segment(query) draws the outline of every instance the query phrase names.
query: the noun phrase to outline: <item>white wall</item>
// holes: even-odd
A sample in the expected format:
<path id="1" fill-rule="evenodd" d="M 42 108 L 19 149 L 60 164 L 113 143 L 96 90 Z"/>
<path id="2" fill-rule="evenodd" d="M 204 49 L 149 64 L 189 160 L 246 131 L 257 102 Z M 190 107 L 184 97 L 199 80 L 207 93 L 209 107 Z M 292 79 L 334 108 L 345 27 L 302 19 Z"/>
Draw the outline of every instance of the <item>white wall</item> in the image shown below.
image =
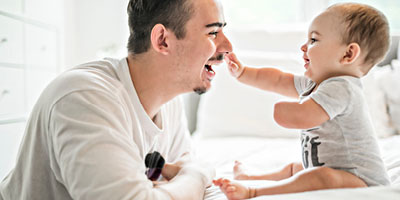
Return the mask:
<path id="1" fill-rule="evenodd" d="M 65 42 L 65 52 L 64 56 L 65 60 L 65 67 L 69 68 L 75 65 L 105 56 L 126 56 L 126 45 L 129 34 L 128 23 L 126 8 L 128 0 L 70 0 L 64 1 L 65 5 L 65 28 L 64 32 Z"/>

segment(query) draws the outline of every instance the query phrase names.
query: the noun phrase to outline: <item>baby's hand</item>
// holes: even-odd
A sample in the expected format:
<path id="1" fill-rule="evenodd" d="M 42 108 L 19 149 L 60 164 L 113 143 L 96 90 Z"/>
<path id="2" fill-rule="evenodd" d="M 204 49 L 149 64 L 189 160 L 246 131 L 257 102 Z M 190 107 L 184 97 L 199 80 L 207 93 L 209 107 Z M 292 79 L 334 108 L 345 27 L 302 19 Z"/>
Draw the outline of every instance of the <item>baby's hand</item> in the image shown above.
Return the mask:
<path id="1" fill-rule="evenodd" d="M 239 78 L 242 74 L 244 70 L 244 67 L 237 58 L 235 54 L 233 53 L 231 53 L 226 56 L 225 55 L 225 60 L 228 66 L 228 68 L 232 76 L 236 77 L 234 78 Z"/>
<path id="2" fill-rule="evenodd" d="M 250 196 L 249 188 L 246 187 L 240 184 L 232 182 L 230 180 L 222 178 L 220 178 L 216 180 L 213 180 L 214 185 L 219 186 L 222 192 L 226 195 L 229 200 L 236 200 L 252 198 Z"/>

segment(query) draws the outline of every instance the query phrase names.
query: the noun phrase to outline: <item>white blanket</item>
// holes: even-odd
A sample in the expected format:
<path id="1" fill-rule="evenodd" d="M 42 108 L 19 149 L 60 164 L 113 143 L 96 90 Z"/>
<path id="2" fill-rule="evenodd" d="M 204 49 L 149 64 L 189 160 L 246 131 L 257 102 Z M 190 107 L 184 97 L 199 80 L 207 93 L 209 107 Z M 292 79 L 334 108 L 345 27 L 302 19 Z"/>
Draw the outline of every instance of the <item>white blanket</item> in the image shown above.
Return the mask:
<path id="1" fill-rule="evenodd" d="M 196 138 L 195 140 L 199 159 L 207 161 L 215 166 L 217 170 L 217 177 L 225 177 L 232 178 L 232 171 L 234 160 L 240 160 L 251 172 L 268 172 L 282 167 L 286 164 L 296 161 L 300 162 L 301 157 L 300 142 L 296 139 L 276 139 L 257 137 L 222 137 L 218 138 Z M 384 160 L 391 178 L 392 186 L 382 187 L 373 187 L 357 189 L 341 189 L 317 191 L 292 194 L 268 196 L 259 197 L 254 199 L 305 199 L 309 200 L 326 199 L 365 199 L 369 200 L 376 199 L 400 199 L 400 153 L 399 149 L 400 143 L 400 136 L 394 136 L 389 138 L 381 139 L 380 144 Z M 226 198 L 217 187 L 213 186 L 208 188 L 205 194 L 205 199 L 210 200 L 226 200 Z M 246 185 L 261 186 L 273 183 L 273 181 L 243 181 L 242 183 Z"/>

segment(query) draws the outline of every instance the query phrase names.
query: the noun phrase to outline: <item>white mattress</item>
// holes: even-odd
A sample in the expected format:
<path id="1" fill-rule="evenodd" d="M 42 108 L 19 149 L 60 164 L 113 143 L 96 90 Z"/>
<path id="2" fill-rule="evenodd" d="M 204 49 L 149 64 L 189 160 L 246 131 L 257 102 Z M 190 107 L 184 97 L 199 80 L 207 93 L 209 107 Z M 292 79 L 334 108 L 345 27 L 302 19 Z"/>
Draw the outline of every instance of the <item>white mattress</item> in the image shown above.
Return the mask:
<path id="1" fill-rule="evenodd" d="M 283 167 L 284 165 L 294 161 L 300 162 L 301 157 L 300 144 L 299 139 L 281 138 L 243 137 L 220 137 L 218 138 L 195 138 L 195 144 L 199 158 L 215 166 L 217 170 L 217 177 L 225 177 L 232 178 L 232 169 L 234 161 L 238 160 L 245 164 L 250 172 L 265 172 Z M 317 199 L 365 199 L 369 200 L 376 199 L 400 199 L 400 136 L 395 136 L 390 138 L 382 139 L 380 141 L 383 157 L 392 181 L 392 186 L 363 188 L 359 189 L 343 189 L 318 191 L 284 195 L 265 196 L 254 199 L 306 199 L 310 200 Z M 225 196 L 220 192 L 219 188 L 213 186 L 207 189 L 204 199 L 211 200 L 226 200 Z M 273 181 L 242 181 L 243 184 L 256 186 L 267 185 L 273 183 Z"/>

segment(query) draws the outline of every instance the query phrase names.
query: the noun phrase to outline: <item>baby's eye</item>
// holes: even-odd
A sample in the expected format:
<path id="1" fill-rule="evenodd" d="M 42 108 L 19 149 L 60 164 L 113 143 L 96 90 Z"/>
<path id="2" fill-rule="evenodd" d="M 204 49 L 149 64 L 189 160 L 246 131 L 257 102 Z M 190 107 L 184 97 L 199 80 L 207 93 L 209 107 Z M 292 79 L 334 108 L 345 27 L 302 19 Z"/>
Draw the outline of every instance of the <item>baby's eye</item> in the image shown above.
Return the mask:
<path id="1" fill-rule="evenodd" d="M 310 44 L 313 44 L 318 41 L 314 38 L 311 38 L 310 40 Z"/>

